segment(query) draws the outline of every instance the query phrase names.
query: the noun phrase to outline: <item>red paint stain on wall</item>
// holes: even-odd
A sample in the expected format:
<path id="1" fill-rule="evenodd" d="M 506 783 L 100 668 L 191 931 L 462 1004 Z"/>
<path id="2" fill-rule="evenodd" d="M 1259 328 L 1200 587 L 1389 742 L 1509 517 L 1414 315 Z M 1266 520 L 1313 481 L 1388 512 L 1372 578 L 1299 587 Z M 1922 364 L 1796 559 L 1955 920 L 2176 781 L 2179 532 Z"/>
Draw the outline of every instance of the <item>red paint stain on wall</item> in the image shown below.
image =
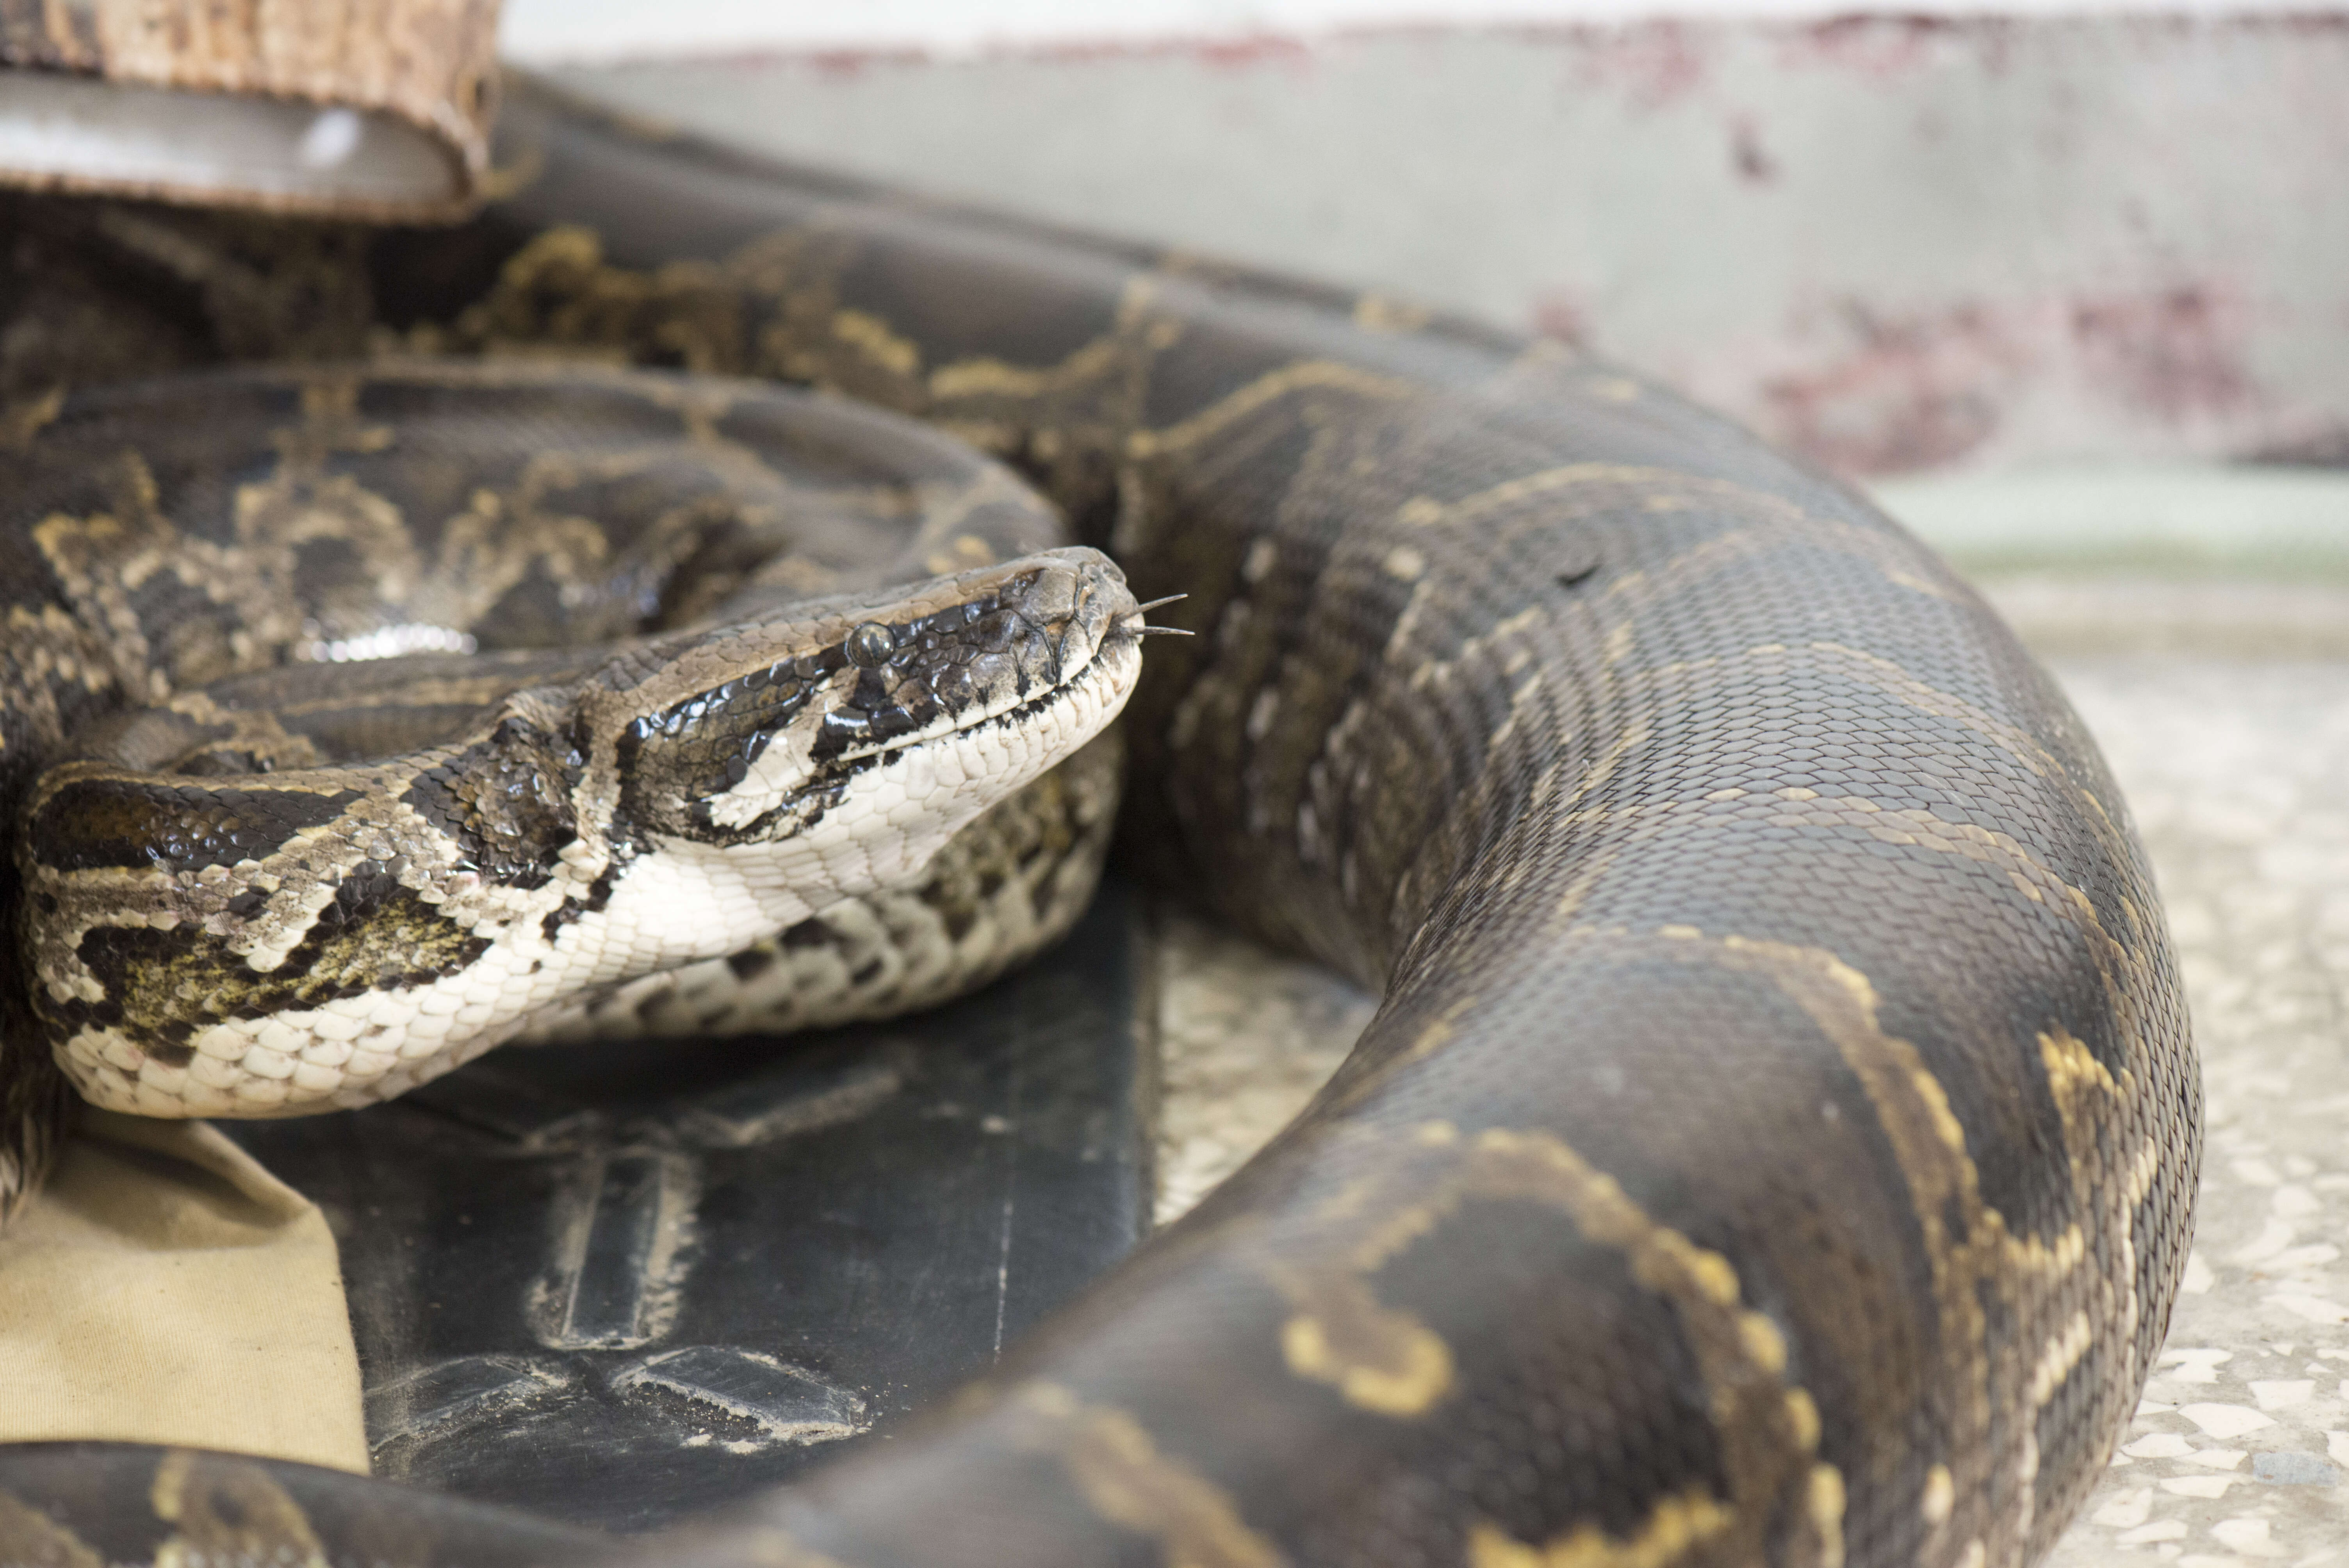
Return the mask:
<path id="1" fill-rule="evenodd" d="M 1779 52 L 1782 64 L 1787 67 L 1822 67 L 1889 81 L 1923 70 L 1944 67 L 1960 57 L 1996 74 L 2006 67 L 2014 25 L 2010 19 L 1918 15 L 1856 15 L 1786 27 Z"/>
<path id="2" fill-rule="evenodd" d="M 752 71 L 796 67 L 830 79 L 852 79 L 874 72 L 927 67 L 943 69 L 968 64 L 1010 62 L 1082 67 L 1180 59 L 1218 69 L 1243 70 L 1273 67 L 1294 70 L 1309 67 L 1327 39 L 1307 36 L 1262 32 L 1229 36 L 1171 36 L 1135 39 L 1105 37 L 985 46 L 972 52 L 936 51 L 918 46 L 757 48 L 663 55 L 647 52 L 641 58 L 676 63 L 713 63 Z"/>
<path id="3" fill-rule="evenodd" d="M 854 81 L 874 72 L 906 70 L 935 66 L 939 60 L 929 50 L 909 46 L 744 50 L 709 56 L 655 57 L 667 63 L 709 64 L 752 74 L 794 67 L 830 81 Z"/>
<path id="4" fill-rule="evenodd" d="M 1718 33 L 1673 20 L 1657 20 L 1578 33 L 1574 39 L 1577 78 L 1588 88 L 1619 92 L 1633 108 L 1644 112 L 1663 108 L 1701 91 L 1707 84 L 1712 71 L 1704 42 Z"/>
<path id="5" fill-rule="evenodd" d="M 2145 295 L 2080 301 L 2070 311 L 2070 328 L 2090 386 L 2132 407 L 2172 420 L 2239 411 L 2256 399 L 2244 360 L 2248 314 L 2236 300 L 2213 286 L 2197 284 Z"/>
<path id="6" fill-rule="evenodd" d="M 1758 388 L 1771 433 L 1826 466 L 1852 474 L 1883 474 L 1936 466 L 1962 458 L 1994 436 L 2013 385 L 2028 373 L 2033 356 L 1991 311 L 1969 302 L 1934 312 L 1891 316 L 1848 299 L 1833 309 L 1853 346 L 1811 368 L 1770 377 Z"/>
<path id="7" fill-rule="evenodd" d="M 2183 284 L 2147 290 L 1994 304 L 1970 302 L 1893 312 L 1848 296 L 1796 315 L 1782 339 L 1802 361 L 1791 368 L 1749 368 L 1743 378 L 1751 394 L 1727 397 L 1772 436 L 1830 468 L 1858 476 L 1911 471 L 1961 461 L 1994 440 L 2017 410 L 2052 391 L 2057 407 L 2118 407 L 2140 421 L 2189 438 L 2215 419 L 2259 412 L 2265 401 L 2249 367 L 2250 311 L 2227 292 L 2211 284 Z M 1740 380 L 1730 365 L 1692 367 L 1694 378 L 1724 392 Z"/>
<path id="8" fill-rule="evenodd" d="M 1312 66 L 1318 41 L 1297 35 L 1257 32 L 1226 36 L 1187 36 L 1134 39 L 1081 39 L 1021 46 L 987 52 L 994 57 L 1025 59 L 1054 65 L 1100 65 L 1135 61 L 1182 59 L 1220 70 L 1250 70 L 1270 67 L 1296 70 Z"/>

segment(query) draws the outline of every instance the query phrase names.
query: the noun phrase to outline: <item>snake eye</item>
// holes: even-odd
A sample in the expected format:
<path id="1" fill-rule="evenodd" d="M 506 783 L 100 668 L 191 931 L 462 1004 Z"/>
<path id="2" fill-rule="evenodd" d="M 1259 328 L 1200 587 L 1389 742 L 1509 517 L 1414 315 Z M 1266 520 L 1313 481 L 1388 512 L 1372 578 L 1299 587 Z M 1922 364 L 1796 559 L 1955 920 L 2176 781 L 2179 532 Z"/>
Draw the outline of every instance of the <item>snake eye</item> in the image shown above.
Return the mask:
<path id="1" fill-rule="evenodd" d="M 883 624 L 868 622 L 856 626 L 846 640 L 845 652 L 849 660 L 859 667 L 875 668 L 885 664 L 895 651 L 896 640 L 892 628 Z"/>

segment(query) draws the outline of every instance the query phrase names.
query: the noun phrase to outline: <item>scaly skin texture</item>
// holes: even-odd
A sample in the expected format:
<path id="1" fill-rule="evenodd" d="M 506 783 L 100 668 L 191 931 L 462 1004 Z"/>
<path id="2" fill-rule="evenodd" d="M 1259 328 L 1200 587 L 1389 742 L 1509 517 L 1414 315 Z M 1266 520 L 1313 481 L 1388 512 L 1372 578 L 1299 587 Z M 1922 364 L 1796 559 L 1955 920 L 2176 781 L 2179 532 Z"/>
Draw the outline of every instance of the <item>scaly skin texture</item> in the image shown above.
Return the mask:
<path id="1" fill-rule="evenodd" d="M 616 1009 L 645 1025 L 642 980 L 767 943 L 828 947 L 849 903 L 924 892 L 930 858 L 1106 727 L 1139 672 L 1139 614 L 1118 569 L 1091 549 L 1016 552 L 1053 523 L 1009 475 L 895 419 L 758 384 L 440 363 L 391 368 L 220 373 L 78 397 L 30 439 L 15 493 L 18 605 L 74 614 L 29 622 L 16 653 L 79 661 L 93 635 L 130 710 L 49 738 L 37 779 L 6 779 L 20 820 L 21 950 L 49 1051 L 87 1102 L 141 1115 L 301 1115 L 400 1095 L 518 1034 Z M 959 566 L 923 583 L 836 593 L 854 550 L 826 533 L 908 535 L 877 577 Z M 895 991 L 795 985 L 791 1012 L 898 1012 L 926 998 L 901 980 Z M 933 457 L 933 473 L 876 484 L 868 469 Z M 417 644 L 432 651 L 337 664 L 336 655 Z"/>
<path id="2" fill-rule="evenodd" d="M 522 90 L 506 125 L 520 189 L 461 232 L 305 241 L 367 251 L 366 315 L 413 353 L 566 352 L 806 382 L 916 415 L 1014 463 L 1118 557 L 1141 597 L 1189 593 L 1170 616 L 1202 635 L 1153 660 L 1130 712 L 1135 833 L 1229 918 L 1383 986 L 1380 1016 L 1314 1107 L 1238 1176 L 931 1422 L 757 1505 L 751 1521 L 645 1550 L 647 1562 L 808 1564 L 1661 1564 L 2001 1568 L 2041 1556 L 2101 1468 L 2159 1341 L 2186 1253 L 2199 1156 L 2199 1086 L 2171 953 L 2126 811 L 2078 721 L 1986 607 L 1929 553 L 1850 493 L 1610 366 L 1420 312 L 868 191 L 614 124 Z M 342 329 L 295 311 L 305 344 Z"/>
<path id="3" fill-rule="evenodd" d="M 415 366 L 219 372 L 77 396 L 33 431 L 0 512 L 16 732 L 0 764 L 0 796 L 17 822 L 16 933 L 34 1032 L 5 1060 L 17 1079 L 60 1068 L 85 1101 L 148 1116 L 283 1116 L 362 1105 L 403 1093 L 520 1033 L 659 1025 L 707 1033 L 837 1016 L 884 1016 L 962 990 L 1052 938 L 1082 906 L 1107 837 L 1106 769 L 1091 753 L 1061 782 L 1028 788 L 1112 719 L 1138 673 L 1140 617 L 1115 566 L 1090 549 L 1049 549 L 1061 525 L 1009 473 L 902 419 L 755 383 L 439 361 Z M 999 879 L 977 908 L 929 871 L 947 843 Z M 859 910 L 889 923 L 897 965 L 845 963 Z M 47 1127 L 0 1145 L 0 1172 L 36 1172 Z M 713 962 L 735 985 L 713 1015 L 710 981 L 679 970 Z M 1058 836 L 1057 863 L 1023 872 L 1019 859 Z M 666 990 L 698 1003 L 691 1017 L 657 1005 Z"/>

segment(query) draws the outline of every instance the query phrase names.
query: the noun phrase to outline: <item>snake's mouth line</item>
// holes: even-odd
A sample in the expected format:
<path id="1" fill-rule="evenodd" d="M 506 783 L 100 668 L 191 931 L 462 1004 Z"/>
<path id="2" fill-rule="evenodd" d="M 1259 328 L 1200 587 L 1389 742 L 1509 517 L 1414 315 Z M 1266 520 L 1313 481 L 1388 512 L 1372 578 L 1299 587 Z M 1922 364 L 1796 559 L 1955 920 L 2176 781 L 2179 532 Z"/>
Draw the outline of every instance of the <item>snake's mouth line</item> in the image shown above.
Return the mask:
<path id="1" fill-rule="evenodd" d="M 970 726 L 959 727 L 956 733 L 966 733 L 989 725 L 1009 726 L 1038 716 L 1055 705 L 1074 698 L 1103 675 L 1110 655 L 1116 649 L 1139 646 L 1139 637 L 1123 628 L 1122 616 L 1112 619 L 1081 664 L 1071 673 L 1062 664 L 1061 676 L 1048 690 L 1020 701 L 1013 707 Z"/>
<path id="2" fill-rule="evenodd" d="M 1052 647 L 1055 677 L 1046 688 L 1003 709 L 895 736 L 867 747 L 843 751 L 827 760 L 841 771 L 810 780 L 809 788 L 816 788 L 879 760 L 909 752 L 926 744 L 952 743 L 997 728 L 1016 727 L 1082 694 L 1102 677 L 1112 651 L 1129 647 L 1138 650 L 1143 631 L 1126 624 L 1138 615 L 1128 610 L 1108 617 L 1092 649 L 1072 672 L 1065 663 L 1068 635 Z M 1123 707 L 1123 695 L 1110 706 Z"/>
<path id="3" fill-rule="evenodd" d="M 939 730 L 897 737 L 873 748 L 833 759 L 832 772 L 812 779 L 792 794 L 796 801 L 843 786 L 875 769 L 887 768 L 918 753 L 922 748 L 968 743 L 991 731 L 1015 730 L 1037 721 L 1058 707 L 1077 702 L 1116 675 L 1107 666 L 1113 654 L 1127 647 L 1138 650 L 1140 638 L 1114 623 L 1081 665 L 1047 689 L 1004 710 Z M 1132 692 L 1131 681 L 1125 692 L 1104 695 L 1101 704 L 1112 723 Z"/>

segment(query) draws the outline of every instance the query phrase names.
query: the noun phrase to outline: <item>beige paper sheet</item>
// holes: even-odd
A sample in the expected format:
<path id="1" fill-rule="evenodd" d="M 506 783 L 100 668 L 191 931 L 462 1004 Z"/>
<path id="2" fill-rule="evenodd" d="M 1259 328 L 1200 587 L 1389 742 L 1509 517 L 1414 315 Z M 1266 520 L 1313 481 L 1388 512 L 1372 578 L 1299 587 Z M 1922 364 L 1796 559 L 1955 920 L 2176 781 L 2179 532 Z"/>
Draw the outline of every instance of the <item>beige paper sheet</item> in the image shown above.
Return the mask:
<path id="1" fill-rule="evenodd" d="M 320 1211 L 206 1123 L 158 1121 L 88 1110 L 45 1191 L 0 1233 L 0 1441 L 98 1439 L 212 1448 L 365 1471 L 368 1469 L 357 1367 L 334 1239 Z"/>

